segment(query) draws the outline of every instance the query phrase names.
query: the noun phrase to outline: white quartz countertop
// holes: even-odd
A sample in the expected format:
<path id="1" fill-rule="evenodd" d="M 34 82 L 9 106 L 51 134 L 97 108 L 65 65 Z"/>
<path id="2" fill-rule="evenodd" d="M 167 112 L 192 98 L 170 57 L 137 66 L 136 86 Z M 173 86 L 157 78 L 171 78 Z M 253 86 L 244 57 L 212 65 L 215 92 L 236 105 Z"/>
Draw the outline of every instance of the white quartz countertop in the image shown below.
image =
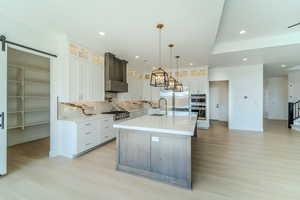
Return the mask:
<path id="1" fill-rule="evenodd" d="M 69 121 L 77 123 L 85 121 L 87 121 L 101 119 L 109 118 L 113 118 L 113 114 L 97 114 L 95 115 L 89 116 L 79 115 L 81 116 L 71 117 L 66 117 L 59 120 L 68 121 Z"/>
<path id="2" fill-rule="evenodd" d="M 114 124 L 114 128 L 128 129 L 135 130 L 154 132 L 171 134 L 182 135 L 186 135 L 190 136 L 194 135 L 194 131 L 197 121 L 197 114 L 188 112 L 175 112 L 169 111 L 168 115 L 166 116 L 155 116 L 147 115 L 122 122 Z"/>

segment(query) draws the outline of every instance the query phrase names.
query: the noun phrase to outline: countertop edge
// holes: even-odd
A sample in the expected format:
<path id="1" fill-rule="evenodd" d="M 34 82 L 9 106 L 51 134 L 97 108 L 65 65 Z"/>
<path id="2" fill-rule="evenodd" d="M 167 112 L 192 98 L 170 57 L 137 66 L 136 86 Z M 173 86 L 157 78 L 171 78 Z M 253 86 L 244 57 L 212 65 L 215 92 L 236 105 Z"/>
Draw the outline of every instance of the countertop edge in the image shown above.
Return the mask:
<path id="1" fill-rule="evenodd" d="M 96 115 L 88 117 L 71 118 L 60 119 L 57 121 L 66 121 L 71 122 L 78 123 L 86 121 L 91 121 L 100 119 L 113 118 L 113 115 L 108 115 L 110 114 L 106 115 L 100 114 L 98 115 Z"/>
<path id="2" fill-rule="evenodd" d="M 193 131 L 179 131 L 170 129 L 166 129 L 150 128 L 144 127 L 132 126 L 128 126 L 124 125 L 114 124 L 113 127 L 116 128 L 126 129 L 133 130 L 147 131 L 152 132 L 162 133 L 178 135 L 191 136 L 195 135 Z"/>

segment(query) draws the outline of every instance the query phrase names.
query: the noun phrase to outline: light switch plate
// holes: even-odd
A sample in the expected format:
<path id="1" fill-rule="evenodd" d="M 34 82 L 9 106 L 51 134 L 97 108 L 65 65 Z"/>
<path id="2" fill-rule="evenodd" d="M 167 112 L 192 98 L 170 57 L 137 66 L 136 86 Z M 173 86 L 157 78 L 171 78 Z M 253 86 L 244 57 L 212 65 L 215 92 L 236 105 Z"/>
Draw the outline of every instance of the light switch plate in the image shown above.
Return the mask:
<path id="1" fill-rule="evenodd" d="M 152 142 L 159 142 L 159 137 L 152 137 Z"/>

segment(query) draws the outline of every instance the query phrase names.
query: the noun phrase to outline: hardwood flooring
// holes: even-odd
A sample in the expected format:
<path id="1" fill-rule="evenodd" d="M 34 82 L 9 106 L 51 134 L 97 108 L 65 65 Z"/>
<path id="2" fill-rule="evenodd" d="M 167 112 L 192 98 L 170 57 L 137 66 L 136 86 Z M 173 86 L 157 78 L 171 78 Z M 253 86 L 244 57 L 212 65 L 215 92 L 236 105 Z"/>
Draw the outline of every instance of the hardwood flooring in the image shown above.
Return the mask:
<path id="1" fill-rule="evenodd" d="M 8 157 L 9 174 L 0 178 L 0 200 L 75 200 L 133 200 L 137 199 L 150 200 L 184 200 L 261 200 L 265 199 L 276 200 L 300 199 L 300 133 L 287 129 L 284 121 L 266 121 L 264 133 L 241 131 L 228 131 L 225 126 L 217 122 L 213 122 L 212 127 L 206 131 L 200 131 L 197 138 L 193 138 L 192 144 L 193 190 L 187 190 L 168 185 L 143 178 L 115 171 L 115 142 L 108 144 L 74 160 L 60 157 L 48 159 L 49 140 L 42 140 L 30 143 L 19 145 L 9 148 Z"/>

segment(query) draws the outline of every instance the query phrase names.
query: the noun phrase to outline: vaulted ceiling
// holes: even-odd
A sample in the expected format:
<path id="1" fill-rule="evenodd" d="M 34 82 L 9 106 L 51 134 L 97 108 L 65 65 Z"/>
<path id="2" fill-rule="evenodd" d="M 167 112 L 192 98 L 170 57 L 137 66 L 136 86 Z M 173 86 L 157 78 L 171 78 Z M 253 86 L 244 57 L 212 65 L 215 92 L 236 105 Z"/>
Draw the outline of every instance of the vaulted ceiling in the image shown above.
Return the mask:
<path id="1" fill-rule="evenodd" d="M 300 26 L 290 29 L 287 27 L 300 21 L 300 1 L 294 0 L 245 0 L 241 1 L 233 0 L 227 0 L 224 7 L 224 10 L 217 37 L 210 61 L 210 66 L 222 66 L 263 63 L 267 69 L 266 76 L 280 76 L 286 74 L 289 67 L 300 64 L 300 56 L 297 55 L 300 50 Z M 243 34 L 239 34 L 243 30 L 247 32 Z M 281 65 L 287 66 L 283 69 Z"/>
<path id="2" fill-rule="evenodd" d="M 209 65 L 210 67 L 262 63 L 272 72 L 272 76 L 280 75 L 287 70 L 278 66 L 284 65 L 292 66 L 300 64 L 298 53 L 300 49 L 300 26 L 289 30 L 287 27 L 300 21 L 300 1 L 296 0 L 187 0 L 126 0 L 111 0 L 107 1 L 101 0 L 80 1 L 62 0 L 29 0 L 25 1 L 13 0 L 3 0 L 0 7 L 0 14 L 14 19 L 19 22 L 26 24 L 32 28 L 52 32 L 66 33 L 71 40 L 102 53 L 106 51 L 110 51 L 123 58 L 128 60 L 132 67 L 150 70 L 157 62 L 157 48 L 158 36 L 155 24 L 160 23 L 166 24 L 163 33 L 163 53 L 164 63 L 168 65 L 168 50 L 167 46 L 170 42 L 175 44 L 175 54 L 183 56 L 182 66 L 190 66 L 191 62 L 194 66 Z M 105 36 L 98 35 L 100 31 L 105 32 Z M 243 30 L 247 33 L 239 34 Z M 246 57 L 248 61 L 242 60 Z"/>

